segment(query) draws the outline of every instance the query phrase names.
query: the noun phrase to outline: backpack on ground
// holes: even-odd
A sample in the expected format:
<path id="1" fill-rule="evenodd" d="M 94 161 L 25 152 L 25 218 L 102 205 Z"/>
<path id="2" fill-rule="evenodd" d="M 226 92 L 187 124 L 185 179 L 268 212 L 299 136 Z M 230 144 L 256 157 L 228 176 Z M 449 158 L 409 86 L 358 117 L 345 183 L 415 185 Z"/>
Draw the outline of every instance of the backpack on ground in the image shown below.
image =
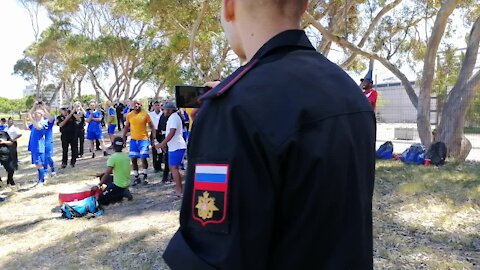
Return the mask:
<path id="1" fill-rule="evenodd" d="M 447 148 L 445 143 L 443 142 L 434 142 L 430 147 L 425 156 L 426 156 L 427 159 L 430 159 L 430 164 L 437 166 L 440 166 L 445 164 L 445 162 L 447 154 Z"/>
<path id="2" fill-rule="evenodd" d="M 380 148 L 376 151 L 376 155 L 377 159 L 387 160 L 392 159 L 393 155 L 393 144 L 391 141 L 387 141 L 379 147 Z"/>
<path id="3" fill-rule="evenodd" d="M 425 150 L 422 144 L 413 144 L 401 154 L 400 159 L 403 162 L 407 164 L 416 164 L 421 165 L 419 164 L 424 164 L 425 158 Z"/>
<path id="4" fill-rule="evenodd" d="M 67 202 L 63 203 L 60 209 L 63 217 L 68 219 L 72 219 L 78 217 L 82 217 L 90 213 L 94 214 L 96 216 L 103 214 L 103 210 L 99 209 L 97 201 L 94 196 L 91 196 L 79 201 Z"/>

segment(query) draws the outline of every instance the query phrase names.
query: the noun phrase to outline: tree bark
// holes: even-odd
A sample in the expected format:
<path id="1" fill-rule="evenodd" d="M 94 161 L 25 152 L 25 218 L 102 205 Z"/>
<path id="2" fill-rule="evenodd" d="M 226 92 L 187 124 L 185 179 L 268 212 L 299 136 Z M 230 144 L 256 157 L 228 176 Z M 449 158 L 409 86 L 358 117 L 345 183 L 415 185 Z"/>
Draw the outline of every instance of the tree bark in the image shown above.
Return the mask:
<path id="1" fill-rule="evenodd" d="M 208 8 L 208 0 L 204 0 L 202 4 L 202 7 L 194 24 L 191 30 L 190 37 L 190 57 L 191 63 L 194 68 L 198 73 L 203 80 L 205 76 L 203 72 L 197 65 L 194 53 L 195 51 L 195 39 L 199 29 L 204 16 Z"/>
<path id="2" fill-rule="evenodd" d="M 464 137 L 464 129 L 466 113 L 474 98 L 476 90 L 480 89 L 480 71 L 478 71 L 472 76 L 477 60 L 480 41 L 480 15 L 472 27 L 467 44 L 467 49 L 457 81 L 455 85 L 450 92 L 443 108 L 441 120 L 438 132 L 440 140 L 446 143 L 448 151 L 450 156 L 461 161 L 465 160 L 469 151 L 469 144 Z"/>
<path id="3" fill-rule="evenodd" d="M 443 2 L 435 20 L 431 35 L 428 41 L 426 54 L 424 58 L 424 64 L 423 68 L 420 92 L 418 97 L 417 118 L 417 127 L 420 139 L 423 145 L 428 148 L 431 143 L 430 105 L 431 101 L 431 95 L 434 75 L 435 73 L 435 61 L 439 46 L 444 34 L 450 16 L 458 5 L 461 0 L 450 0 Z"/>

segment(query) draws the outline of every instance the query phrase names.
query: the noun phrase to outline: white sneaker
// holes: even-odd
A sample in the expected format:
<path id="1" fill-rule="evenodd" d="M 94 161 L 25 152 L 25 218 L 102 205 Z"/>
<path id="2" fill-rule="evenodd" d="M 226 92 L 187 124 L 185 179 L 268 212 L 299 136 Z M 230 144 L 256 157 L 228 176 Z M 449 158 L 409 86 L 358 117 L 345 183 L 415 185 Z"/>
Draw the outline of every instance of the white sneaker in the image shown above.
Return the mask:
<path id="1" fill-rule="evenodd" d="M 51 172 L 50 176 L 53 177 L 57 177 L 57 172 Z"/>

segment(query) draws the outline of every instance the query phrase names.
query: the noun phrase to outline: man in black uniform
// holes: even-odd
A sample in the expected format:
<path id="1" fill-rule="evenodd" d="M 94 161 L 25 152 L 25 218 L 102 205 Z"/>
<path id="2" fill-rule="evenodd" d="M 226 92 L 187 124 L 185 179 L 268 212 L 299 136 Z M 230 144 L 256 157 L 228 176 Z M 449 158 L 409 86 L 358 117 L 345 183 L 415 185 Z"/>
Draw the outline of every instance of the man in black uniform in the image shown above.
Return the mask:
<path id="1" fill-rule="evenodd" d="M 86 113 L 82 106 L 80 102 L 75 102 L 74 105 L 74 112 L 75 110 L 74 116 L 76 124 L 76 132 L 78 140 L 78 149 L 77 154 L 78 152 L 78 158 L 82 158 L 84 153 L 85 130 L 85 117 Z"/>
<path id="2" fill-rule="evenodd" d="M 75 168 L 76 159 L 78 155 L 78 139 L 76 121 L 73 115 L 75 114 L 75 110 L 71 110 L 67 107 L 61 107 L 62 114 L 57 117 L 57 124 L 60 128 L 61 135 L 62 149 L 62 168 L 66 168 L 68 159 L 68 150 L 69 144 L 71 149 L 71 156 L 72 154 L 70 165 Z"/>
<path id="3" fill-rule="evenodd" d="M 303 31 L 299 30 L 301 17 L 307 6 L 307 0 L 280 1 L 276 0 L 222 0 L 222 23 L 231 47 L 245 64 L 201 98 L 202 105 L 195 119 L 189 145 L 189 163 L 180 217 L 180 228 L 171 240 L 164 254 L 165 261 L 173 269 L 372 269 L 372 200 L 375 158 L 375 119 L 372 108 L 356 84 L 347 74 L 316 51 Z"/>

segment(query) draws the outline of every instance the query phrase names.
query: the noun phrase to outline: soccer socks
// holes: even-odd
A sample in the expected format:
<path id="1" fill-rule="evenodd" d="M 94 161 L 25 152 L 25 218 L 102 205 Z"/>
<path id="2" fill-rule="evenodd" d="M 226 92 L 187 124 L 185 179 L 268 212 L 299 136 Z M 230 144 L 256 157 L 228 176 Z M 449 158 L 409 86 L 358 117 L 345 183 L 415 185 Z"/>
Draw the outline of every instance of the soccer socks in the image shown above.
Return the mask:
<path id="1" fill-rule="evenodd" d="M 39 183 L 43 183 L 45 180 L 45 172 L 44 168 L 40 168 L 36 170 L 38 170 L 38 181 Z"/>

